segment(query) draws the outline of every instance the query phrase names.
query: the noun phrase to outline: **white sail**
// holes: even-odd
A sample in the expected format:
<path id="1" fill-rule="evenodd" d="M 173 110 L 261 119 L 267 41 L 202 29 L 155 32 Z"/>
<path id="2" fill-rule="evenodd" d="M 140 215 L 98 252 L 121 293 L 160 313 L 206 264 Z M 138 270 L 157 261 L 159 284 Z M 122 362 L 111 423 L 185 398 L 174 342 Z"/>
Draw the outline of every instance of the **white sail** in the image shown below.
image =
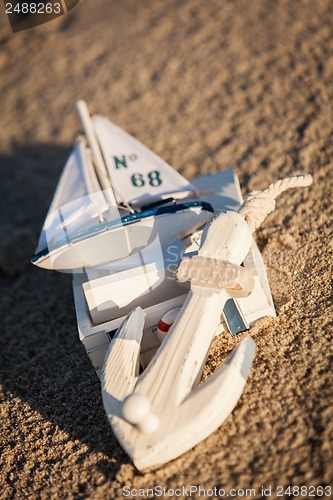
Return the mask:
<path id="1" fill-rule="evenodd" d="M 195 187 L 166 163 L 131 136 L 101 116 L 97 116 L 91 121 L 87 108 L 82 102 L 77 106 L 88 138 L 76 146 L 65 167 L 44 225 L 38 247 L 32 260 L 37 266 L 64 271 L 81 272 L 82 268 L 101 266 L 125 257 L 144 248 L 157 233 L 161 237 L 161 245 L 180 237 L 185 237 L 210 219 L 213 213 L 212 207 L 198 199 Z M 146 206 L 171 196 L 187 202 L 146 209 Z M 177 211 L 177 225 L 174 224 L 174 215 Z M 137 213 L 134 208 L 142 208 Z"/>
<path id="2" fill-rule="evenodd" d="M 104 158 L 118 204 L 125 202 L 141 206 L 169 196 L 183 198 L 192 193 L 192 198 L 196 191 L 193 185 L 163 160 L 132 136 L 101 115 L 95 115 L 92 120 L 93 124 Z"/>
<path id="3" fill-rule="evenodd" d="M 97 222 L 107 212 L 109 207 L 106 202 L 104 193 L 101 189 L 89 156 L 86 149 L 85 141 L 83 140 L 76 145 L 67 162 L 62 173 L 42 230 L 36 252 L 52 247 L 59 241 L 66 240 L 68 236 Z"/>

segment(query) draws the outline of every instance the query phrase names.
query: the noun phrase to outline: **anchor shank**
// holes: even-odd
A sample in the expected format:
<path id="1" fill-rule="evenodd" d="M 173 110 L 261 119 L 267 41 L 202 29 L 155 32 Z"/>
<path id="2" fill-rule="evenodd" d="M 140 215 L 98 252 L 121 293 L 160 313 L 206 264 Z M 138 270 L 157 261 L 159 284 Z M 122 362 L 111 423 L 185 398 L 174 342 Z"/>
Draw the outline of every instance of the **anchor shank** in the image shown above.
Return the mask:
<path id="1" fill-rule="evenodd" d="M 180 403 L 191 389 L 205 361 L 208 350 L 219 322 L 224 303 L 229 298 L 228 294 L 224 291 L 218 293 L 213 290 L 193 286 L 181 311 L 166 339 L 138 382 L 135 391 L 140 394 L 148 394 L 154 411 L 158 412 L 168 407 L 172 408 Z"/>
<path id="2" fill-rule="evenodd" d="M 145 371 L 139 378 L 134 392 L 148 396 L 154 412 L 158 413 L 167 407 L 172 407 L 181 403 L 191 389 L 206 359 L 210 344 L 214 336 L 225 303 L 230 297 L 226 291 L 212 288 L 205 288 L 192 283 L 190 292 L 179 314 L 168 335 Z M 237 213 L 228 212 L 220 215 L 209 224 L 204 233 L 198 255 L 209 259 L 226 260 L 234 264 L 241 264 L 248 252 L 252 242 L 252 235 L 245 220 Z"/>

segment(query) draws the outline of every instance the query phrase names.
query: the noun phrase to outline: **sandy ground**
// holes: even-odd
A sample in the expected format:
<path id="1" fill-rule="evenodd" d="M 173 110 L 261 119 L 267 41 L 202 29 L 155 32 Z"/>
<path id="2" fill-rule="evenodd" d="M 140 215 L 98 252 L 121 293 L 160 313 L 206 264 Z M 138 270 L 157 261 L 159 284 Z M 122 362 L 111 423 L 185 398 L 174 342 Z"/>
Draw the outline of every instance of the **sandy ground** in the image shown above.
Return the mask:
<path id="1" fill-rule="evenodd" d="M 198 1 L 82 1 L 71 14 L 36 29 L 12 35 L 1 3 L 0 104 L 1 177 L 0 192 L 1 423 L 0 438 L 1 453 L 0 498 L 122 498 L 123 487 L 144 488 L 159 485 L 168 488 L 195 485 L 205 488 L 255 488 L 259 499 L 261 486 L 272 487 L 272 498 L 276 498 L 276 486 L 330 484 L 332 469 L 332 349 L 333 312 L 332 305 L 333 7 L 331 0 L 305 1 Z M 187 176 L 233 167 L 239 176 L 244 194 L 292 173 L 307 172 L 314 176 L 313 188 L 290 192 L 278 201 L 278 209 L 259 230 L 256 238 L 266 263 L 278 318 L 261 320 L 250 332 L 257 343 L 257 356 L 244 394 L 228 421 L 209 438 L 178 459 L 155 471 L 139 474 L 115 440 L 103 410 L 99 383 L 78 338 L 69 276 L 40 270 L 29 264 L 56 182 L 79 128 L 72 105 L 79 98 L 86 98 L 92 111 L 101 112 L 123 127 Z M 215 341 L 206 371 L 212 371 L 238 341 L 227 337 Z"/>

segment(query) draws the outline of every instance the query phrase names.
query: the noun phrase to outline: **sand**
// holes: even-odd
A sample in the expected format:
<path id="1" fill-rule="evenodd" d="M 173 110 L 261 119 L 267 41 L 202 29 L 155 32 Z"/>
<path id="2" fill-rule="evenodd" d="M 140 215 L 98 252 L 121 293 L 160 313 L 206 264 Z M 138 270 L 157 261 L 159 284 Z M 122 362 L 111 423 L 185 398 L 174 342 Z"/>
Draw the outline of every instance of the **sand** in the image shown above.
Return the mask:
<path id="1" fill-rule="evenodd" d="M 131 488 L 199 486 L 203 488 L 256 488 L 256 498 L 261 498 L 261 486 L 272 487 L 272 498 L 278 497 L 276 487 L 329 485 L 332 471 L 332 349 L 333 311 L 332 304 L 333 8 L 331 0 L 305 1 L 179 1 L 96 1 L 80 3 L 70 14 L 41 27 L 12 35 L 1 3 L 0 60 L 0 143 L 1 153 L 0 218 L 1 362 L 0 498 L 119 498 Z M 278 317 L 260 320 L 250 331 L 257 344 L 257 355 L 244 393 L 232 415 L 212 436 L 178 459 L 154 471 L 138 473 L 115 439 L 103 410 L 99 382 L 78 338 L 69 276 L 35 268 L 29 263 L 61 169 L 79 129 L 73 106 L 78 97 L 86 99 L 92 111 L 104 114 L 144 143 L 186 176 L 233 167 L 238 174 L 244 194 L 293 173 L 310 172 L 314 178 L 313 187 L 286 193 L 255 237 L 265 260 Z M 206 375 L 222 362 L 238 340 L 227 335 L 215 342 L 206 369 Z"/>

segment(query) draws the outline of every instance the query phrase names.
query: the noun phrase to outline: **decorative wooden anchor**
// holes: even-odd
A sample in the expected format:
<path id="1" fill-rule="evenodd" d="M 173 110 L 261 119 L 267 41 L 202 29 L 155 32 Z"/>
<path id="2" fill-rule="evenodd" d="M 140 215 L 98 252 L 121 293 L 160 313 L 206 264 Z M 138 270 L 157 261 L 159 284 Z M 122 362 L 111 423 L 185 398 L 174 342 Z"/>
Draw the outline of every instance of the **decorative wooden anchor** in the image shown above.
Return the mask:
<path id="1" fill-rule="evenodd" d="M 243 391 L 255 353 L 255 343 L 249 335 L 245 336 L 225 363 L 203 383 L 199 383 L 204 365 L 225 303 L 229 298 L 249 295 L 253 287 L 253 280 L 249 273 L 241 264 L 249 251 L 252 241 L 252 233 L 275 207 L 275 198 L 282 192 L 290 187 L 311 185 L 312 177 L 303 175 L 289 178 L 271 185 L 265 191 L 252 193 L 246 199 L 238 212 L 224 212 L 208 224 L 203 232 L 199 254 L 191 259 L 183 259 L 177 271 L 177 280 L 190 282 L 191 288 L 185 302 L 174 323 L 153 359 L 143 373 L 139 376 L 139 355 L 144 323 L 144 312 L 139 308 L 134 310 L 119 329 L 111 343 L 106 356 L 102 376 L 102 390 L 104 406 L 111 425 L 119 441 L 138 469 L 143 469 L 172 460 L 194 446 L 217 429 L 233 410 Z"/>

